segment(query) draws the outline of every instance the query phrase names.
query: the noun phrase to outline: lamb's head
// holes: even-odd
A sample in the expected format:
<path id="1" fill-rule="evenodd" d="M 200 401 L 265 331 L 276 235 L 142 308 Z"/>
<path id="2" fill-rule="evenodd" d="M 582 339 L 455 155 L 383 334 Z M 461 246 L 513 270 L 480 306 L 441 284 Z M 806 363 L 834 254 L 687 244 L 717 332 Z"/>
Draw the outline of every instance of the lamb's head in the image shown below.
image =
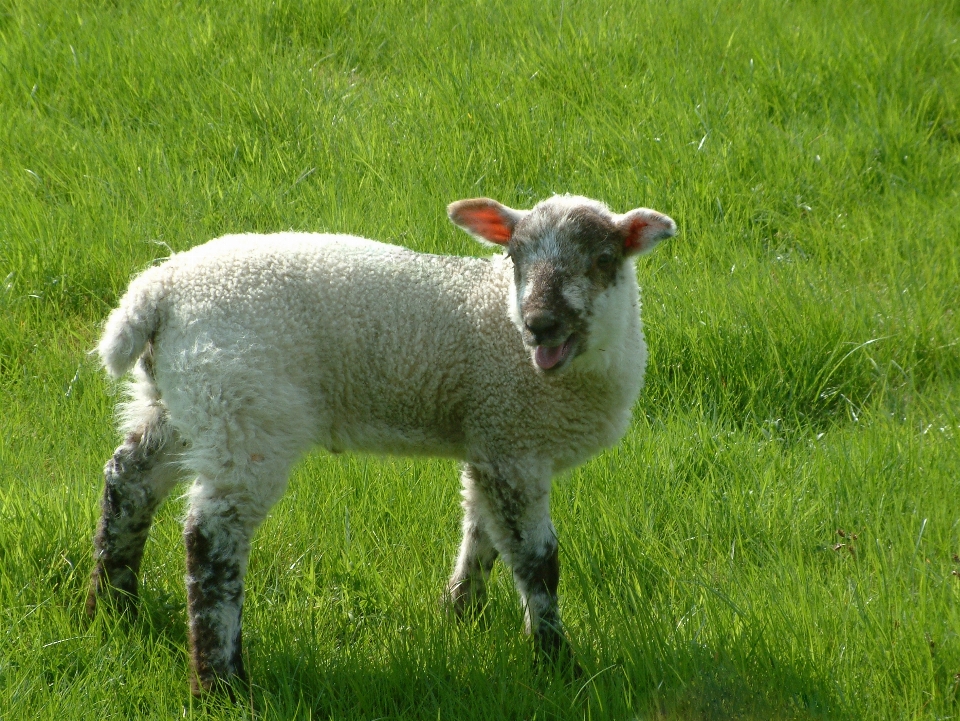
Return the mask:
<path id="1" fill-rule="evenodd" d="M 531 353 L 532 362 L 541 372 L 557 373 L 591 348 L 593 331 L 610 320 L 604 315 L 624 312 L 610 301 L 618 284 L 634 275 L 633 257 L 650 251 L 663 239 L 674 235 L 677 227 L 671 218 L 653 210 L 640 208 L 616 215 L 600 202 L 579 196 L 555 196 L 537 204 L 532 210 L 514 210 L 488 198 L 463 200 L 450 204 L 448 213 L 452 221 L 482 241 L 502 246 L 513 262 L 514 278 L 511 288 L 511 315 Z"/>

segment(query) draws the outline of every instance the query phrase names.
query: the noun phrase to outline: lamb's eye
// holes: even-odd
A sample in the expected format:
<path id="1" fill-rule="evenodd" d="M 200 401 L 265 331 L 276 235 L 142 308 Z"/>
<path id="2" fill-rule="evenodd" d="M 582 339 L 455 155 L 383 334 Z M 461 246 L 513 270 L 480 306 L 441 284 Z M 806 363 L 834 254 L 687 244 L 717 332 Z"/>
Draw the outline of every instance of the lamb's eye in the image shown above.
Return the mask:
<path id="1" fill-rule="evenodd" d="M 612 253 L 602 253 L 597 257 L 596 262 L 598 269 L 605 270 L 609 270 L 615 264 L 616 258 Z"/>

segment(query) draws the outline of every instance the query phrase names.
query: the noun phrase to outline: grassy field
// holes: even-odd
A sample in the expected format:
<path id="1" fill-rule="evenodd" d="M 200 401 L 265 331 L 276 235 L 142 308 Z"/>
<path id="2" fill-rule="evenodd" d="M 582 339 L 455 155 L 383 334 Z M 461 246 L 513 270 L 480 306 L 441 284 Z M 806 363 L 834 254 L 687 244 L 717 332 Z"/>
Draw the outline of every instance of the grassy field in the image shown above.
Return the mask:
<path id="1" fill-rule="evenodd" d="M 247 718 L 960 719 L 960 189 L 960 4 L 941 0 L 676 0 L 367 1 L 323 0 L 226 1 L 0 0 L 0 719 Z M 188 694 L 182 546 L 176 498 L 162 508 L 145 556 L 141 616 L 133 623 L 81 616 L 104 463 L 116 443 L 111 410 L 117 396 L 87 352 L 131 275 L 157 259 L 226 232 L 290 229 L 352 232 L 432 252 L 483 253 L 444 218 L 447 202 L 480 194 L 523 208 L 556 191 L 600 197 L 617 210 L 653 206 L 678 220 L 680 234 L 639 265 L 651 362 L 633 427 L 621 445 L 554 484 L 554 515 L 561 540 L 561 605 L 585 675 L 573 683 L 534 669 L 509 575 L 497 569 L 486 625 L 450 625 L 436 605 L 459 540 L 457 471 L 453 462 L 312 455 L 297 467 L 289 492 L 255 538 L 244 618 L 251 695 L 238 705 L 195 702 Z"/>

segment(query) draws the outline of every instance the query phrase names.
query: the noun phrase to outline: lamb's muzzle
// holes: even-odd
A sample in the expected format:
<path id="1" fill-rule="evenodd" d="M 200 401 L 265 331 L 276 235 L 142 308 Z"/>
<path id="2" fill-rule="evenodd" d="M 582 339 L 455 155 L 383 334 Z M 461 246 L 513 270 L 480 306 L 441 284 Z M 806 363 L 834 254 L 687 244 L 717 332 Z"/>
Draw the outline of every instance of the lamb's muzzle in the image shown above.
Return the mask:
<path id="1" fill-rule="evenodd" d="M 243 676 L 241 622 L 245 576 L 253 532 L 284 491 L 291 466 L 309 448 L 440 455 L 463 462 L 463 539 L 445 597 L 459 616 L 483 605 L 487 575 L 498 556 L 511 568 L 537 648 L 549 657 L 569 657 L 557 604 L 560 554 L 549 510 L 551 477 L 617 442 L 628 426 L 647 362 L 633 259 L 676 231 L 669 217 L 643 208 L 618 216 L 597 201 L 558 195 L 522 212 L 485 198 L 455 202 L 447 209 L 453 222 L 505 252 L 485 259 L 425 255 L 351 236 L 298 233 L 227 236 L 177 255 L 137 277 L 107 321 L 98 352 L 114 378 L 135 369 L 120 416 L 125 439 L 106 466 L 103 511 L 95 542 L 95 562 L 87 608 L 93 614 L 103 598 L 117 598 L 126 606 L 135 598 L 140 560 L 155 509 L 179 479 L 191 479 L 186 528 L 188 608 L 194 691 L 225 690 Z"/>

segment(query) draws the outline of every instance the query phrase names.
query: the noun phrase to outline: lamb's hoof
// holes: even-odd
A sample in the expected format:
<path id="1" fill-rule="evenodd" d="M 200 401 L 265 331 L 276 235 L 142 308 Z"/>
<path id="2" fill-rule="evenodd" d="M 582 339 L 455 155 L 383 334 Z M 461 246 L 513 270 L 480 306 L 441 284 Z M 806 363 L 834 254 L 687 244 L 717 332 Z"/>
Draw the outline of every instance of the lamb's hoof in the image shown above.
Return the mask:
<path id="1" fill-rule="evenodd" d="M 450 584 L 441 598 L 441 607 L 447 615 L 459 621 L 482 619 L 486 601 L 486 594 L 474 592 L 465 584 Z"/>
<path id="2" fill-rule="evenodd" d="M 115 614 L 134 620 L 138 614 L 138 588 L 135 576 L 131 584 L 128 578 L 126 583 L 120 585 L 112 584 L 101 569 L 97 569 L 92 576 L 85 606 L 86 616 L 90 619 L 94 619 L 98 607 L 104 608 Z"/>
<path id="3" fill-rule="evenodd" d="M 563 632 L 551 628 L 548 630 L 539 632 L 534 636 L 535 650 L 535 663 L 538 670 L 547 671 L 558 674 L 570 680 L 579 680 L 583 674 L 582 668 L 577 661 L 571 645 Z"/>
<path id="4" fill-rule="evenodd" d="M 241 667 L 237 673 L 222 675 L 209 672 L 199 675 L 195 672 L 191 674 L 191 692 L 194 697 L 201 698 L 224 698 L 235 704 L 243 698 L 243 688 L 246 684 L 246 675 Z"/>

